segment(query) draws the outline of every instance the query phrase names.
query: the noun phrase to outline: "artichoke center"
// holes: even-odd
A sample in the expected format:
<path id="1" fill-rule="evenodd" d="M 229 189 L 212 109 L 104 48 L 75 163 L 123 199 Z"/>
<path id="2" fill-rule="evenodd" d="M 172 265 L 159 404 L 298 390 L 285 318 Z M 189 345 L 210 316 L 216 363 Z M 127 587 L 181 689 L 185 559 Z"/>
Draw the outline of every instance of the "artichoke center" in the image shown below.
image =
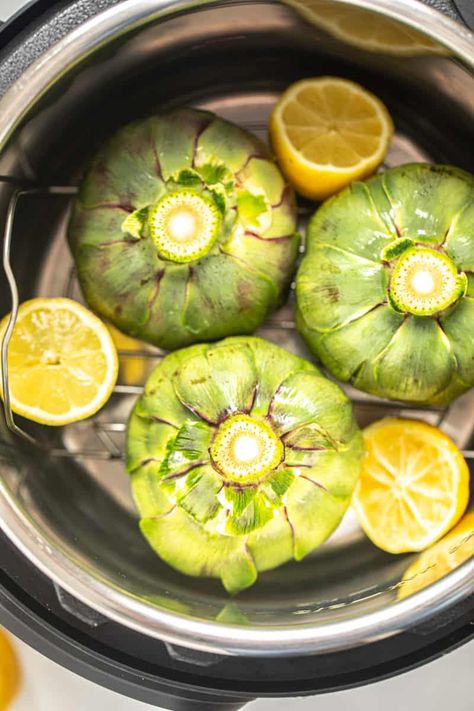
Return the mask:
<path id="1" fill-rule="evenodd" d="M 221 227 L 221 214 L 217 205 L 211 197 L 201 192 L 193 190 L 179 190 L 165 194 L 150 211 L 149 216 L 150 233 L 159 255 L 166 260 L 181 263 L 193 261 L 205 255 L 211 249 L 219 234 Z"/>
<path id="2" fill-rule="evenodd" d="M 398 260 L 393 271 L 390 282 L 390 299 L 395 308 L 399 311 L 420 316 L 428 316 L 433 315 L 445 309 L 459 299 L 465 291 L 466 279 L 465 275 L 459 271 L 453 261 L 445 254 L 433 249 L 422 247 L 412 247 L 403 253 Z"/>
<path id="3" fill-rule="evenodd" d="M 278 466 L 284 456 L 284 447 L 282 441 L 275 433 L 267 422 L 239 413 L 228 418 L 221 424 L 212 444 L 210 452 L 213 464 L 226 481 L 233 484 L 248 485 L 257 484 Z"/>

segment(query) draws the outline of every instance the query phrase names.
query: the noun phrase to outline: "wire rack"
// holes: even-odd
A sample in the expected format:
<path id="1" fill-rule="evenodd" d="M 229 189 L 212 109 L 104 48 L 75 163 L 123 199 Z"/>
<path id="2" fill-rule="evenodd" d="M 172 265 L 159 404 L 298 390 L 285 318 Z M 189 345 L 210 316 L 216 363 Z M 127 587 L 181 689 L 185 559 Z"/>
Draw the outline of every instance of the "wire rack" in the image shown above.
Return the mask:
<path id="1" fill-rule="evenodd" d="M 7 209 L 3 241 L 3 267 L 9 288 L 11 301 L 11 310 L 7 327 L 1 342 L 1 369 L 4 413 L 7 427 L 16 436 L 31 445 L 48 451 L 51 456 L 91 460 L 121 460 L 124 456 L 124 443 L 127 419 L 134 400 L 142 391 L 146 376 L 154 365 L 165 355 L 165 351 L 143 344 L 131 350 L 119 349 L 120 375 L 109 404 L 97 415 L 91 419 L 62 428 L 62 446 L 51 446 L 25 430 L 16 421 L 11 405 L 8 369 L 8 348 L 17 318 L 19 305 L 19 291 L 12 265 L 11 255 L 15 222 L 20 206 L 32 196 L 53 200 L 59 197 L 72 197 L 77 194 L 77 186 L 38 186 L 0 175 L 0 182 L 8 185 L 12 189 Z M 466 448 L 474 429 L 474 397 L 472 391 L 467 409 L 455 403 L 448 408 L 425 408 L 384 400 L 358 391 L 349 386 L 342 386 L 353 402 L 359 420 L 362 424 L 386 415 L 413 417 L 424 420 L 445 430 L 463 447 L 463 454 L 468 459 L 474 460 L 474 450 Z M 258 334 L 279 343 L 294 338 L 295 325 L 292 318 L 291 295 L 289 304 L 266 321 Z M 80 291 L 72 261 L 61 293 L 56 295 L 81 300 Z M 127 366 L 134 362 L 142 377 L 132 383 L 126 382 Z M 311 210 L 310 205 L 299 207 L 300 222 L 303 229 Z M 470 412 L 470 427 L 466 428 L 466 413 Z"/>

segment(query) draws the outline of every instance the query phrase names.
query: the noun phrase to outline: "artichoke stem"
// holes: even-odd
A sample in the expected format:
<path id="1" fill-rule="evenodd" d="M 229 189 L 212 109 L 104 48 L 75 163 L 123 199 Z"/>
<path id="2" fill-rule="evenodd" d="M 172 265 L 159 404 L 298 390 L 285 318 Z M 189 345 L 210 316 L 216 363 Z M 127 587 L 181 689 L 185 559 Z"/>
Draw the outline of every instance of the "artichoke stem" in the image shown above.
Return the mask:
<path id="1" fill-rule="evenodd" d="M 281 440 L 275 433 L 267 422 L 242 414 L 237 414 L 226 419 L 220 426 L 210 450 L 213 463 L 224 479 L 229 483 L 248 486 L 257 484 L 278 466 L 282 460 L 284 453 L 284 446 Z"/>
<path id="2" fill-rule="evenodd" d="M 446 309 L 462 296 L 466 287 L 466 278 L 463 272 L 459 272 L 453 261 L 445 254 L 433 249 L 422 247 L 413 247 L 404 252 L 397 261 L 390 280 L 390 300 L 398 311 L 419 316 L 432 316 Z"/>
<path id="3" fill-rule="evenodd" d="M 221 214 L 218 207 L 213 199 L 204 193 L 193 190 L 178 190 L 171 193 L 165 194 L 150 211 L 149 218 L 150 231 L 153 241 L 160 256 L 167 260 L 179 263 L 189 262 L 198 259 L 208 253 L 219 235 L 221 227 Z"/>

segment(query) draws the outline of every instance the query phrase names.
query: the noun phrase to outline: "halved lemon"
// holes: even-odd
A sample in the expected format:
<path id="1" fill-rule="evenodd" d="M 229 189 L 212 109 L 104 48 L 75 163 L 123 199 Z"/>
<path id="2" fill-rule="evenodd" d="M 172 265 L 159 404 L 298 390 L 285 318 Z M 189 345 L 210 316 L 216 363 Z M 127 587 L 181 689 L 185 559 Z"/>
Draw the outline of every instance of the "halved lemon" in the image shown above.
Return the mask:
<path id="1" fill-rule="evenodd" d="M 359 85 L 346 79 L 331 77 L 322 77 L 298 81 L 287 89 L 279 99 L 270 117 L 269 131 L 272 144 L 283 172 L 299 193 L 313 199 L 322 200 L 340 190 L 354 180 L 361 179 L 371 174 L 383 160 L 388 149 L 394 128 L 389 112 L 379 99 Z"/>
<path id="2" fill-rule="evenodd" d="M 17 694 L 20 686 L 21 673 L 17 657 L 12 645 L 6 634 L 0 628 L 0 711 L 6 711 Z"/>
<path id="3" fill-rule="evenodd" d="M 18 317 L 9 346 L 8 356 L 9 387 L 12 410 L 33 421 L 49 425 L 63 425 L 89 417 L 99 410 L 109 398 L 117 379 L 118 361 L 116 350 L 110 333 L 101 320 L 77 302 L 64 298 L 37 298 L 20 304 Z M 0 344 L 6 331 L 9 319 L 7 315 L 0 324 Z"/>
<path id="4" fill-rule="evenodd" d="M 437 581 L 462 564 L 474 555 L 474 511 L 470 511 L 461 520 L 446 536 L 418 556 L 417 560 L 408 567 L 403 576 L 401 584 L 398 590 L 398 598 L 403 599 Z"/>
<path id="5" fill-rule="evenodd" d="M 398 553 L 421 551 L 434 543 L 450 530 L 458 521 L 467 507 L 469 496 L 469 469 L 462 455 L 450 438 L 438 429 L 420 421 L 386 418 L 366 428 L 364 435 L 366 450 L 360 478 L 356 487 L 353 503 L 362 528 L 375 545 L 387 552 Z"/>
<path id="6" fill-rule="evenodd" d="M 363 8 L 335 3 L 331 0 L 285 0 L 310 22 L 316 26 L 324 29 L 334 37 L 340 40 L 365 51 L 375 52 L 405 57 L 427 54 L 443 54 L 447 51 L 437 43 L 416 30 L 386 16 Z"/>

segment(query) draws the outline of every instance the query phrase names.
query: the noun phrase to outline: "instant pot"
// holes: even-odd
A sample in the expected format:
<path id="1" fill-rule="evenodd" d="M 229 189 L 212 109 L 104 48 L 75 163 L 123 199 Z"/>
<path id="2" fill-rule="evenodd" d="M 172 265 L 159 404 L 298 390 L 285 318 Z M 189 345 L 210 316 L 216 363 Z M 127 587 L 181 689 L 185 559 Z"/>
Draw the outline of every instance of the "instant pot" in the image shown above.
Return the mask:
<path id="1" fill-rule="evenodd" d="M 0 420 L 0 622 L 43 654 L 91 680 L 142 701 L 173 709 L 238 709 L 255 697 L 308 695 L 361 685 L 413 668 L 465 642 L 474 633 L 474 563 L 472 559 L 409 597 L 399 599 L 402 575 L 417 556 L 391 556 L 375 548 L 361 533 L 351 512 L 328 542 L 306 560 L 263 574 L 255 587 L 231 599 L 215 581 L 186 578 L 159 561 L 141 538 L 122 459 L 125 422 L 142 383 L 122 377 L 108 405 L 95 418 L 57 430 L 13 418 L 6 397 Z M 4 271 L 0 276 L 0 316 L 32 296 L 68 296 L 81 299 L 65 237 L 69 208 L 87 159 L 107 135 L 127 121 L 186 104 L 209 109 L 265 137 L 267 118 L 278 94 L 293 81 L 307 76 L 338 75 L 358 81 L 382 98 L 394 118 L 397 131 L 386 159 L 387 166 L 413 161 L 448 163 L 473 171 L 474 39 L 466 24 L 472 16 L 468 2 L 401 0 L 92 0 L 36 0 L 0 29 L 0 227 Z M 361 426 L 387 414 L 419 418 L 443 428 L 455 440 L 472 466 L 474 459 L 474 392 L 468 393 L 446 409 L 410 407 L 369 396 L 348 388 Z M 294 331 L 291 300 L 258 333 L 296 352 L 305 352 Z M 146 373 L 161 355 L 155 349 L 120 353 L 122 364 L 135 363 L 134 372 Z M 299 209 L 302 226 L 315 206 L 301 199 Z"/>

